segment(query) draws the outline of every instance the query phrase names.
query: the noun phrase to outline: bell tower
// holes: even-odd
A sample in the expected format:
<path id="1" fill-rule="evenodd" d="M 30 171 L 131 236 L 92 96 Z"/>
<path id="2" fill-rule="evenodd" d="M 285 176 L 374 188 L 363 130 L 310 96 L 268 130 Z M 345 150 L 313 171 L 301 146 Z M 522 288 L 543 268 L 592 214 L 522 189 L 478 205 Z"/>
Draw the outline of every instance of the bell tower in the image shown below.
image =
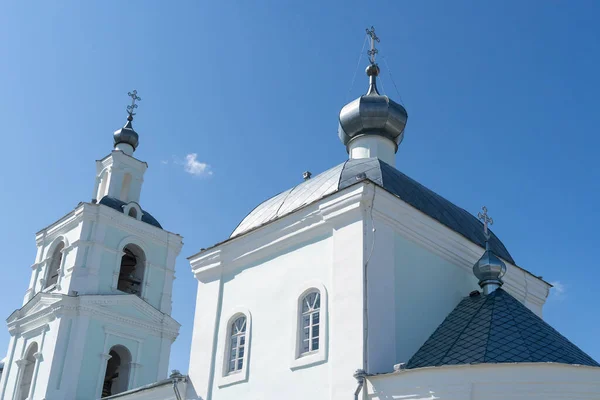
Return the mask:
<path id="1" fill-rule="evenodd" d="M 136 102 L 141 100 L 135 91 L 128 93 L 132 100 L 125 126 L 114 133 L 114 150 L 96 163 L 96 176 L 92 202 L 80 202 L 73 210 L 36 234 L 37 253 L 31 267 L 32 273 L 22 307 L 9 316 L 7 322 L 11 337 L 0 383 L 0 398 L 13 400 L 96 399 L 112 395 L 166 378 L 171 346 L 178 334 L 180 325 L 171 317 L 171 299 L 175 262 L 182 246 L 182 237 L 163 229 L 160 223 L 140 205 L 141 188 L 147 164 L 133 156 L 139 144 L 139 137 L 132 124 Z"/>

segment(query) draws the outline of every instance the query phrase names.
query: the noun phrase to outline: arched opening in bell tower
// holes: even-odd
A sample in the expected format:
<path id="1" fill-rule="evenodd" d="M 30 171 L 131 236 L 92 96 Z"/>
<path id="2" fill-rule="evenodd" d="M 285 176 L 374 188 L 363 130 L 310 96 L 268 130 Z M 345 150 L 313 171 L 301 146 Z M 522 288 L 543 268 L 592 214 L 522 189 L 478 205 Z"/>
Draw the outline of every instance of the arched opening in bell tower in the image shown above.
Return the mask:
<path id="1" fill-rule="evenodd" d="M 123 255 L 121 259 L 120 269 L 117 289 L 126 293 L 133 294 L 141 297 L 142 287 L 142 283 L 144 278 L 145 262 L 146 262 L 144 253 L 140 247 L 133 244 L 128 244 L 123 250 Z"/>
<path id="2" fill-rule="evenodd" d="M 44 289 L 56 284 L 58 281 L 59 271 L 62 261 L 63 256 L 62 251 L 65 247 L 64 242 L 60 242 L 55 248 L 52 254 L 46 275 Z"/>
<path id="3" fill-rule="evenodd" d="M 20 400 L 25 400 L 29 397 L 29 393 L 31 388 L 36 360 L 35 359 L 35 355 L 38 351 L 38 345 L 34 342 L 29 348 L 23 360 L 21 367 L 23 370 L 19 387 L 19 394 L 16 398 Z"/>
<path id="4" fill-rule="evenodd" d="M 107 363 L 105 376 L 102 391 L 102 398 L 108 397 L 120 393 L 127 391 L 129 386 L 129 381 L 131 358 L 131 354 L 127 348 L 120 345 L 112 347 L 109 352 L 110 357 Z"/>

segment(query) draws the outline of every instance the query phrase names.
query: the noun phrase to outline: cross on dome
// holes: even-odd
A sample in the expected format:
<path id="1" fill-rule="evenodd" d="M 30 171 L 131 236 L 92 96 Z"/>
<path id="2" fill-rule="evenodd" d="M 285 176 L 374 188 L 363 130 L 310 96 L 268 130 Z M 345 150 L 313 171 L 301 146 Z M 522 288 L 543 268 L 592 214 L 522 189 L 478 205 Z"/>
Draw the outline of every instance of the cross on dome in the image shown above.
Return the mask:
<path id="1" fill-rule="evenodd" d="M 482 209 L 483 212 L 479 212 L 478 215 L 478 219 L 482 221 L 484 225 L 484 232 L 486 239 L 490 239 L 490 235 L 488 231 L 488 225 L 493 225 L 493 219 L 487 215 L 488 210 L 486 206 L 483 206 Z"/>
<path id="2" fill-rule="evenodd" d="M 366 28 L 366 33 L 370 38 L 370 49 L 367 54 L 368 54 L 371 64 L 375 64 L 375 57 L 379 50 L 375 48 L 375 42 L 380 42 L 380 40 L 376 35 L 375 30 L 373 26 L 372 25 L 370 29 Z"/>
<path id="3" fill-rule="evenodd" d="M 132 98 L 132 104 L 127 106 L 127 111 L 129 115 L 128 118 L 129 121 L 132 121 L 135 114 L 133 111 L 137 108 L 138 108 L 138 106 L 135 101 L 141 101 L 141 99 L 137 94 L 137 90 L 133 90 L 133 92 L 128 92 L 128 96 Z"/>

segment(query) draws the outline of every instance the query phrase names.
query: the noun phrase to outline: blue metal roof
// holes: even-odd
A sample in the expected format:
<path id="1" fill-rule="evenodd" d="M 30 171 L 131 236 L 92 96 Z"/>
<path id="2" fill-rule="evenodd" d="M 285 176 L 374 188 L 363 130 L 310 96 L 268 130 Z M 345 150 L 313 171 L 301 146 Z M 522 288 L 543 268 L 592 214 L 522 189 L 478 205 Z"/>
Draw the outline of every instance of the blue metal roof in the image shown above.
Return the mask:
<path id="1" fill-rule="evenodd" d="M 391 166 L 376 158 L 351 159 L 265 201 L 248 214 L 233 232 L 231 237 L 237 236 L 291 213 L 296 210 L 328 195 L 352 185 L 363 179 L 368 179 L 415 208 L 480 246 L 485 248 L 485 238 L 482 224 L 476 217 L 410 178 Z M 515 263 L 513 259 L 501 241 L 492 233 L 490 244 L 491 249 L 500 257 L 511 263 Z"/>
<path id="2" fill-rule="evenodd" d="M 553 362 L 559 363 L 584 365 L 600 367 L 598 363 L 521 303 L 502 289 L 498 289 L 488 295 L 483 295 L 478 292 L 462 300 L 424 344 L 407 363 L 406 369 L 434 366 L 483 363 Z"/>
<path id="3" fill-rule="evenodd" d="M 113 209 L 122 213 L 124 212 L 124 207 L 127 203 L 116 198 L 107 196 L 104 196 L 98 203 L 109 207 Z M 142 215 L 141 220 L 146 223 L 162 229 L 162 227 L 158 221 L 148 212 L 142 209 Z"/>

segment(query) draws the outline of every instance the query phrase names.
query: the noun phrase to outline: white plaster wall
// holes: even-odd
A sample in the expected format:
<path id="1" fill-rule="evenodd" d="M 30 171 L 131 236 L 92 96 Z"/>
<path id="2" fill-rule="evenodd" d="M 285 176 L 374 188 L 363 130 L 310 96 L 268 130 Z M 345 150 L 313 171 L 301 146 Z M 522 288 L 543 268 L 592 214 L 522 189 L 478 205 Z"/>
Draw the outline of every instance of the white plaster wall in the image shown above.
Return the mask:
<path id="1" fill-rule="evenodd" d="M 175 261 L 182 245 L 181 237 L 135 219 L 103 205 L 84 204 L 65 217 L 38 234 L 38 253 L 36 261 L 32 267 L 32 277 L 29 288 L 26 293 L 24 304 L 43 289 L 42 284 L 50 265 L 50 258 L 58 241 L 65 242 L 62 265 L 58 286 L 43 290 L 72 295 L 75 291 L 79 294 L 123 294 L 117 290 L 116 285 L 123 248 L 128 244 L 134 244 L 143 249 L 146 259 L 142 298 L 156 308 L 166 313 L 170 313 Z"/>
<path id="2" fill-rule="evenodd" d="M 223 264 L 223 272 L 200 276 L 189 374 L 197 397 L 204 399 L 344 399 L 351 395 L 355 370 L 363 367 L 362 290 L 363 278 L 363 221 L 359 217 L 353 221 L 330 221 L 328 232 L 291 246 L 281 246 L 267 257 L 231 270 Z M 293 362 L 296 343 L 296 306 L 299 295 L 318 282 L 326 288 L 328 296 L 327 316 L 328 320 L 328 345 L 320 348 L 325 354 L 324 360 L 296 368 Z M 242 308 L 251 312 L 252 321 L 248 365 L 248 379 L 228 385 L 223 385 L 223 360 L 227 323 L 233 313 Z"/>
<path id="3" fill-rule="evenodd" d="M 368 398 L 374 400 L 408 399 L 413 400 L 427 399 L 454 400 L 529 400 L 533 399 L 572 400 L 591 400 L 600 398 L 600 368 L 550 363 L 529 364 L 487 364 L 437 367 L 409 370 L 367 378 Z"/>
<path id="4" fill-rule="evenodd" d="M 199 281 L 189 374 L 198 397 L 204 399 L 276 399 L 285 394 L 286 398 L 345 399 L 357 388 L 353 372 L 361 367 L 369 373 L 386 373 L 392 371 L 395 364 L 407 361 L 412 356 L 464 296 L 479 288 L 470 267 L 483 254 L 483 249 L 372 184 L 362 182 L 247 234 L 190 257 L 192 269 Z M 293 304 L 304 282 L 319 280 L 326 286 L 329 296 L 329 347 L 325 363 L 295 370 L 290 367 L 290 354 L 295 346 L 293 326 L 294 320 L 281 317 L 293 313 Z M 234 311 L 246 309 L 252 314 L 251 344 L 247 378 L 230 385 L 222 385 L 223 363 L 227 322 Z M 508 290 L 530 299 L 529 306 L 541 310 L 546 284 L 518 267 L 510 266 Z"/>
<path id="5" fill-rule="evenodd" d="M 398 235 L 395 235 L 395 307 L 396 357 L 396 363 L 407 362 L 461 300 L 468 295 L 471 291 L 479 289 L 476 277 L 471 273 L 447 261 Z M 387 372 L 392 370 L 393 364 L 388 366 Z"/>
<path id="6" fill-rule="evenodd" d="M 292 349 L 296 346 L 292 324 L 295 311 L 293 306 L 296 296 L 306 289 L 304 282 L 319 281 L 327 288 L 331 288 L 332 241 L 330 236 L 294 249 L 288 249 L 261 262 L 257 265 L 249 265 L 238 271 L 223 274 L 223 290 L 218 339 L 213 381 L 213 399 L 271 399 L 280 398 L 284 392 L 289 399 L 300 398 L 325 398 L 329 388 L 327 364 L 316 365 L 308 368 L 294 371 L 290 370 Z M 252 328 L 248 364 L 248 381 L 225 387 L 219 387 L 219 375 L 223 375 L 222 355 L 225 351 L 227 345 L 221 341 L 223 329 L 227 329 L 226 322 L 230 319 L 233 310 L 242 306 L 252 313 Z M 302 382 L 312 382 L 307 388 Z"/>

